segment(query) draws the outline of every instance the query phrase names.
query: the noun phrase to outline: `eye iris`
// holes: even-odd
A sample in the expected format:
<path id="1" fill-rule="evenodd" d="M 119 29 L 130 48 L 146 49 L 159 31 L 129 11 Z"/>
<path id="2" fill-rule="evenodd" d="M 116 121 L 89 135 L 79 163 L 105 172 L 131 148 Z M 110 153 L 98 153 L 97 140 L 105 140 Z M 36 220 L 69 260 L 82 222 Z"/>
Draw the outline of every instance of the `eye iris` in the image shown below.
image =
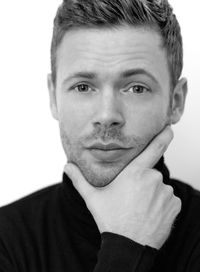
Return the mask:
<path id="1" fill-rule="evenodd" d="M 78 90 L 81 92 L 87 92 L 88 90 L 88 86 L 83 84 L 82 84 L 78 86 Z"/>
<path id="2" fill-rule="evenodd" d="M 133 88 L 134 92 L 138 93 L 142 93 L 144 91 L 144 87 L 140 86 L 134 86 Z"/>

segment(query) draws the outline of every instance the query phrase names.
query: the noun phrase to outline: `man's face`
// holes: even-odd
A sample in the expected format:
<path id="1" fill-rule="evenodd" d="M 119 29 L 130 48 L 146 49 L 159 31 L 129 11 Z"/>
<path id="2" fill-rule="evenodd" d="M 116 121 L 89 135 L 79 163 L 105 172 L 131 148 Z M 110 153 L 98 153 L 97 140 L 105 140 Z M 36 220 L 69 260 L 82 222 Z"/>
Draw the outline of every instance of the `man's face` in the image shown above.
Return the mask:
<path id="1" fill-rule="evenodd" d="M 104 186 L 110 183 L 148 144 L 170 121 L 170 79 L 165 50 L 161 46 L 161 37 L 157 32 L 148 28 L 121 27 L 117 29 L 83 29 L 67 32 L 57 52 L 57 82 L 55 90 L 56 94 L 57 119 L 59 120 L 62 143 L 69 162 L 75 163 L 79 168 L 89 183 L 95 186 Z M 105 146 L 109 144 L 117 144 L 112 146 Z"/>

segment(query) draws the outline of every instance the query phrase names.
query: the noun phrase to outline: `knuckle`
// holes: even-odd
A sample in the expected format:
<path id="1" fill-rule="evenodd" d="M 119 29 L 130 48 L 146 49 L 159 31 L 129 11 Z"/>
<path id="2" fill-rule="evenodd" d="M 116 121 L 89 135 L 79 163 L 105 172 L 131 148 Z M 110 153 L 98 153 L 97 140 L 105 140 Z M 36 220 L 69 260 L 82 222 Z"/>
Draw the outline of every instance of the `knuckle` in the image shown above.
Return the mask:
<path id="1" fill-rule="evenodd" d="M 175 196 L 174 197 L 174 202 L 175 204 L 174 205 L 176 209 L 177 212 L 180 212 L 182 207 L 182 203 L 181 199 Z"/>
<path id="2" fill-rule="evenodd" d="M 152 179 L 153 177 L 154 181 L 157 181 L 159 183 L 163 181 L 163 177 L 162 173 L 156 170 L 153 170 L 152 173 Z"/>
<path id="3" fill-rule="evenodd" d="M 139 170 L 134 173 L 135 180 L 139 180 L 141 181 L 139 182 L 144 181 L 145 184 L 146 182 L 147 180 L 149 186 L 158 187 L 163 184 L 163 177 L 162 173 L 155 169 L 140 168 Z"/>
<path id="4" fill-rule="evenodd" d="M 146 169 L 137 165 L 135 165 L 134 168 L 131 168 L 130 171 L 131 176 L 132 174 L 136 176 L 140 176 L 144 174 L 142 173 L 144 173 Z"/>
<path id="5" fill-rule="evenodd" d="M 134 180 L 136 181 L 138 180 L 142 180 L 143 177 L 145 173 L 145 169 L 144 169 L 140 167 L 136 166 L 133 171 L 132 168 L 129 173 L 130 175 L 130 179 L 133 175 L 134 176 Z"/>
<path id="6" fill-rule="evenodd" d="M 168 194 L 173 195 L 174 195 L 174 191 L 173 187 L 169 185 L 165 185 L 165 190 L 166 190 Z"/>
<path id="7" fill-rule="evenodd" d="M 163 178 L 162 174 L 158 171 L 154 169 L 152 169 L 147 172 L 148 176 L 148 184 L 150 188 L 154 188 L 156 190 L 162 186 L 163 184 Z"/>
<path id="8" fill-rule="evenodd" d="M 180 198 L 176 197 L 176 202 L 179 209 L 181 209 L 182 205 L 182 202 Z"/>

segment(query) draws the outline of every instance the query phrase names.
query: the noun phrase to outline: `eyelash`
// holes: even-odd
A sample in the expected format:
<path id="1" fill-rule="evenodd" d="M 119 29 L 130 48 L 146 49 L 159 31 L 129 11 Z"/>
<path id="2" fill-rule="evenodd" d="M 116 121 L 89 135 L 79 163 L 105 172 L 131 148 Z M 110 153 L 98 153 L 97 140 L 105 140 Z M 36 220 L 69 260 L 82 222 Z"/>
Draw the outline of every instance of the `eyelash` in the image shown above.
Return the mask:
<path id="1" fill-rule="evenodd" d="M 151 92 L 150 88 L 147 87 L 141 84 L 134 84 L 134 85 L 124 91 L 124 92 L 128 92 L 130 89 L 137 87 L 138 89 L 138 87 L 144 89 L 142 90 L 146 90 L 142 92 L 143 93 L 139 92 L 132 92 L 138 94 L 142 94 L 147 92 Z"/>
<path id="2" fill-rule="evenodd" d="M 91 89 L 92 89 L 88 84 L 82 83 L 77 85 L 72 89 L 76 89 L 75 90 L 79 87 L 82 86 L 86 86 Z M 82 92 L 85 93 L 89 93 L 87 92 Z M 77 92 L 79 92 L 78 89 Z"/>
<path id="3" fill-rule="evenodd" d="M 151 92 L 151 89 L 141 84 L 136 84 L 134 85 L 127 89 L 123 90 L 123 92 L 127 93 L 130 89 L 137 87 L 138 89 L 138 87 L 143 89 L 144 90 L 145 88 L 145 93 L 147 92 Z M 82 86 L 83 87 L 84 85 L 84 87 L 86 86 L 93 91 L 93 90 L 89 85 L 85 83 L 80 83 L 82 84 L 79 84 L 72 88 L 73 89 L 77 91 L 78 92 L 83 93 L 87 93 L 90 91 L 81 91 L 77 90 L 78 88 Z M 138 94 L 143 94 L 144 92 L 144 91 L 142 92 L 132 92 Z"/>

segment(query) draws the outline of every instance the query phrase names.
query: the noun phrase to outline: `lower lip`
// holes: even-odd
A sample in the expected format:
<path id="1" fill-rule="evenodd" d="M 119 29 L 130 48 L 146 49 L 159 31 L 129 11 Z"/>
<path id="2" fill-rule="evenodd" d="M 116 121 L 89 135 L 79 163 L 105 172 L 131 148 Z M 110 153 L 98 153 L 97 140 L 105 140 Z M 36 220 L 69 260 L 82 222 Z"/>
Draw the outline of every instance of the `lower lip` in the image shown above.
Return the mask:
<path id="1" fill-rule="evenodd" d="M 91 154 L 97 159 L 101 161 L 110 162 L 116 161 L 117 160 L 121 157 L 127 153 L 127 149 L 122 149 L 106 150 L 94 149 L 90 149 Z"/>

